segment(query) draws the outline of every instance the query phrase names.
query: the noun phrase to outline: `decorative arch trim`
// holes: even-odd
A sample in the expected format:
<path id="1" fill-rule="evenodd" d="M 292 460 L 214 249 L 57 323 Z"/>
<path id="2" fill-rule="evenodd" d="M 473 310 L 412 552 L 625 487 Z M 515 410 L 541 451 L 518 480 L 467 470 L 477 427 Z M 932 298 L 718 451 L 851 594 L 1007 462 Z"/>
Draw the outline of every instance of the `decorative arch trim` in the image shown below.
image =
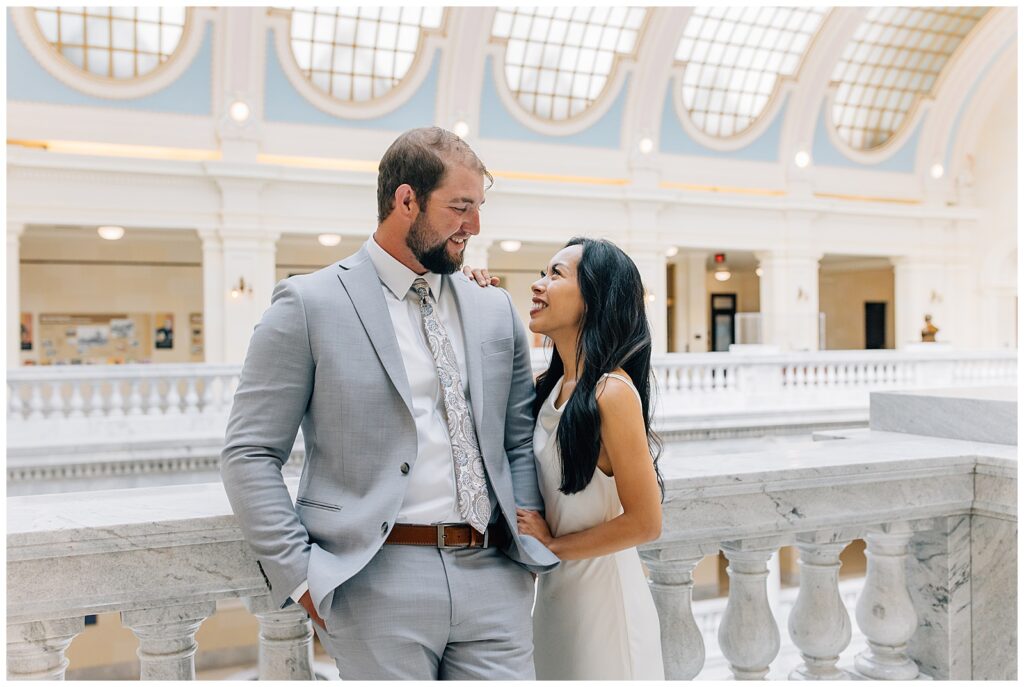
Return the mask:
<path id="1" fill-rule="evenodd" d="M 415 58 L 407 73 L 395 87 L 379 98 L 364 102 L 347 102 L 331 96 L 313 85 L 301 72 L 292 50 L 290 31 L 290 14 L 286 11 L 269 8 L 267 24 L 274 34 L 273 42 L 278 62 L 286 76 L 298 93 L 320 110 L 335 117 L 354 120 L 376 119 L 388 114 L 405 104 L 414 96 L 429 74 L 436 49 L 445 49 L 449 18 L 447 11 L 439 29 L 423 29 Z"/>
<path id="2" fill-rule="evenodd" d="M 86 72 L 62 57 L 44 37 L 34 17 L 34 7 L 11 8 L 11 20 L 23 44 L 35 60 L 49 73 L 66 86 L 83 93 L 96 97 L 117 100 L 137 99 L 157 93 L 167 87 L 181 76 L 191 64 L 202 46 L 205 23 L 214 21 L 216 9 L 188 7 L 181 40 L 169 58 L 152 71 L 142 76 L 129 79 L 118 79 L 102 77 Z"/>

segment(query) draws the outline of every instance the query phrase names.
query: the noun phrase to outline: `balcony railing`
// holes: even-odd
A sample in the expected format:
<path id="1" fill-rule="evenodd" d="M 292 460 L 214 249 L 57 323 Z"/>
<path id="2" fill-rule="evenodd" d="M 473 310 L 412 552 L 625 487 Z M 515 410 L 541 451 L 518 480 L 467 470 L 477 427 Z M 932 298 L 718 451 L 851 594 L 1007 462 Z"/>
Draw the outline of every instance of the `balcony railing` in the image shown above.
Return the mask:
<path id="1" fill-rule="evenodd" d="M 674 680 L 699 676 L 704 664 L 704 644 L 692 611 L 693 570 L 703 556 L 723 551 L 729 562 L 729 594 L 718 635 L 720 648 L 736 678 L 760 678 L 768 673 L 780 647 L 780 631 L 767 600 L 767 561 L 780 546 L 796 545 L 800 555 L 800 587 L 785 629 L 803 656 L 792 677 L 831 678 L 847 675 L 879 679 L 910 679 L 922 674 L 937 679 L 1015 678 L 1016 609 L 1016 447 L 857 430 L 843 440 L 819 441 L 807 446 L 724 456 L 713 462 L 672 461 L 664 464 L 667 486 L 662 539 L 642 549 L 661 623 L 666 676 Z M 85 615 L 116 611 L 138 638 L 142 679 L 194 679 L 195 632 L 219 599 L 242 597 L 259 620 L 259 676 L 264 679 L 312 678 L 312 631 L 302 608 L 273 609 L 262 578 L 219 484 L 211 484 L 8 498 L 8 674 L 10 678 L 61 679 L 68 665 L 63 653 L 83 627 Z M 867 542 L 868 569 L 854 617 L 869 647 L 857 656 L 846 656 L 852 626 L 838 587 L 839 551 L 857 537 Z"/>
<path id="2" fill-rule="evenodd" d="M 653 364 L 663 414 L 690 409 L 715 401 L 717 410 L 804 401 L 808 399 L 854 401 L 867 408 L 869 390 L 978 385 L 998 382 L 1015 383 L 1016 374 L 1016 352 L 1012 350 L 984 352 L 911 352 L 882 350 L 874 351 L 828 351 L 763 355 L 740 353 L 670 354 L 657 357 Z M 8 370 L 8 427 L 18 433 L 20 427 L 37 427 L 44 421 L 71 420 L 69 427 L 97 428 L 97 421 L 124 426 L 126 419 L 135 420 L 146 436 L 162 429 L 175 433 L 197 416 L 222 419 L 230 408 L 241 365 L 202 364 L 155 364 L 22 367 Z M 533 350 L 534 369 L 539 372 L 545 365 L 545 350 Z"/>

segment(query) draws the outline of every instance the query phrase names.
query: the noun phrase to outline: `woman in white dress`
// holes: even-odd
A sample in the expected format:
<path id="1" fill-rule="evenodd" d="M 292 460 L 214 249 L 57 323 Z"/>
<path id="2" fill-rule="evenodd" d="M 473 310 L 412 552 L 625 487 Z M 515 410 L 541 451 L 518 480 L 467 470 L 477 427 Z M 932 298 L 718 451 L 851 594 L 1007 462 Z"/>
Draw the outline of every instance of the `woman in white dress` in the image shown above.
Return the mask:
<path id="1" fill-rule="evenodd" d="M 545 513 L 518 510 L 519 531 L 534 536 L 562 560 L 561 566 L 539 578 L 534 618 L 535 667 L 538 680 L 583 679 L 664 680 L 659 621 L 636 546 L 660 537 L 663 488 L 656 461 L 661 445 L 650 428 L 650 372 L 651 338 L 645 315 L 644 291 L 637 267 L 625 253 L 609 241 L 575 238 L 554 256 L 533 289 L 529 328 L 550 338 L 555 350 L 549 368 L 537 380 L 534 445 L 539 484 L 545 503 Z M 482 286 L 491 282 L 487 270 L 473 270 L 472 274 Z"/>

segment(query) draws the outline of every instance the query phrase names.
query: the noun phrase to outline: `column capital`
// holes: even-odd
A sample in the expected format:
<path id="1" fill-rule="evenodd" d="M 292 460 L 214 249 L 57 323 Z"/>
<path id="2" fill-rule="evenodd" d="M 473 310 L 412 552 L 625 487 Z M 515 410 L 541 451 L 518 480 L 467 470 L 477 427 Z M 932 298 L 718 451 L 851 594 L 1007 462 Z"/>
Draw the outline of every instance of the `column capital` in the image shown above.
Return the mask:
<path id="1" fill-rule="evenodd" d="M 242 224 L 227 224 L 217 228 L 217 233 L 223 245 L 234 244 L 261 244 L 268 243 L 274 245 L 280 238 L 282 232 L 254 225 Z"/>
<path id="2" fill-rule="evenodd" d="M 807 248 L 784 248 L 782 249 L 772 249 L 757 251 L 754 252 L 755 258 L 761 262 L 785 262 L 789 263 L 808 262 L 818 263 L 824 255 L 823 251 Z"/>

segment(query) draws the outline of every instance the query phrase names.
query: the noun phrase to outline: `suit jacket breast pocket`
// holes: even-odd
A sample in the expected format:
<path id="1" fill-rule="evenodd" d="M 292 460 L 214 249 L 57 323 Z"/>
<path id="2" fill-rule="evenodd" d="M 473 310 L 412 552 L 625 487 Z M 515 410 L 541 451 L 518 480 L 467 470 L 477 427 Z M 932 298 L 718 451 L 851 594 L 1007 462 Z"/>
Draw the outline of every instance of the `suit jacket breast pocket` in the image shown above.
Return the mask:
<path id="1" fill-rule="evenodd" d="M 512 351 L 514 347 L 514 337 L 505 337 L 482 342 L 481 347 L 482 356 L 484 357 Z"/>

